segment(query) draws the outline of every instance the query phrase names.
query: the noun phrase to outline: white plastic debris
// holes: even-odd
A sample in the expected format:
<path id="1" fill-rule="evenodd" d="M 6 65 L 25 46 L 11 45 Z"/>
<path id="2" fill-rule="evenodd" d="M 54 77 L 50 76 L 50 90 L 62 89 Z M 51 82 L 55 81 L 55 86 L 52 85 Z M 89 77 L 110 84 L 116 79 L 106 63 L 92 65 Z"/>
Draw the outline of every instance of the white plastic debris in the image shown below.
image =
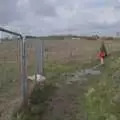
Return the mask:
<path id="1" fill-rule="evenodd" d="M 45 77 L 39 74 L 36 75 L 30 76 L 28 76 L 28 78 L 29 80 L 34 81 L 36 80 L 38 82 L 43 82 L 47 79 Z"/>

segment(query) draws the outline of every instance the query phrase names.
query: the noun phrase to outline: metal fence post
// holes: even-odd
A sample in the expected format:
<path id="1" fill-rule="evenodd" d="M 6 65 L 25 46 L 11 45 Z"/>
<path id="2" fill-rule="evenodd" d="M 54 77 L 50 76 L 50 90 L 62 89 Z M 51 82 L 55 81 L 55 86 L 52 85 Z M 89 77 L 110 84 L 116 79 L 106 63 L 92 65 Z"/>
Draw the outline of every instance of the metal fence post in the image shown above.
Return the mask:
<path id="1" fill-rule="evenodd" d="M 26 38 L 24 37 L 22 37 L 21 50 L 21 79 L 22 77 L 21 81 L 21 85 L 22 89 L 21 87 L 22 91 L 22 97 L 23 105 L 26 106 L 27 106 L 28 102 L 28 86 L 27 73 L 27 65 L 26 60 L 27 62 L 26 57 Z"/>

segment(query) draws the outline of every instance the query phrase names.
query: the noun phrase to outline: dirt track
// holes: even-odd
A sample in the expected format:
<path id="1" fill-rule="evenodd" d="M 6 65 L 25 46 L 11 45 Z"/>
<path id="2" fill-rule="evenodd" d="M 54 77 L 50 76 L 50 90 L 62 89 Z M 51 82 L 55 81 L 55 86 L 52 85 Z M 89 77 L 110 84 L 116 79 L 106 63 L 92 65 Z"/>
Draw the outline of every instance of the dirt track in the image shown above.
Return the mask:
<path id="1" fill-rule="evenodd" d="M 94 76 L 100 74 L 100 71 L 91 69 L 86 69 L 84 73 L 83 71 L 78 71 L 67 77 L 66 76 L 66 80 L 59 85 L 59 89 L 57 90 L 55 95 L 53 97 L 50 103 L 49 102 L 49 107 L 47 112 L 45 114 L 43 118 L 43 120 L 76 120 L 87 120 L 87 113 L 85 109 L 85 93 L 87 92 L 88 88 L 89 80 L 88 82 L 89 75 L 92 76 L 90 75 Z M 89 71 L 90 72 L 85 72 L 87 71 Z"/>

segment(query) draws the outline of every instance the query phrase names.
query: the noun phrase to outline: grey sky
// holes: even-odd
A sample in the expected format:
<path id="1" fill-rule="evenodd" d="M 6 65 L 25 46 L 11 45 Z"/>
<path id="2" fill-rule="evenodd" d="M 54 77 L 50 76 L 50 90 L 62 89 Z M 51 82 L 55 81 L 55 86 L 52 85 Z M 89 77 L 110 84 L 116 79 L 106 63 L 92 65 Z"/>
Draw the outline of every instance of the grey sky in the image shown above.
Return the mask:
<path id="1" fill-rule="evenodd" d="M 27 34 L 40 35 L 61 34 L 66 34 L 70 33 L 77 34 L 93 34 L 99 32 L 97 33 L 104 34 L 114 34 L 118 31 L 120 31 L 120 0 L 0 0 L 0 25 L 16 31 L 20 31 Z"/>

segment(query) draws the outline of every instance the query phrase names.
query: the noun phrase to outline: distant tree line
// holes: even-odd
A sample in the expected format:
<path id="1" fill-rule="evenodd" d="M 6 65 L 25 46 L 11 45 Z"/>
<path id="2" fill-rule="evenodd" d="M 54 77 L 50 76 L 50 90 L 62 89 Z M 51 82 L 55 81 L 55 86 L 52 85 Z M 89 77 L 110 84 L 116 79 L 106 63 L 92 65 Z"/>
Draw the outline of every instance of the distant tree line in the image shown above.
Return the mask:
<path id="1" fill-rule="evenodd" d="M 88 36 L 84 36 L 70 35 L 52 35 L 50 36 L 39 36 L 41 37 L 33 36 L 26 36 L 26 39 L 35 39 L 48 40 L 63 40 L 67 39 L 78 38 L 88 40 L 96 40 L 100 39 L 107 40 L 114 40 L 115 38 L 114 37 L 110 37 L 102 36 L 103 37 L 96 35 Z M 9 41 L 15 39 L 19 39 L 15 36 L 11 37 L 6 37 L 2 38 L 2 40 Z"/>

